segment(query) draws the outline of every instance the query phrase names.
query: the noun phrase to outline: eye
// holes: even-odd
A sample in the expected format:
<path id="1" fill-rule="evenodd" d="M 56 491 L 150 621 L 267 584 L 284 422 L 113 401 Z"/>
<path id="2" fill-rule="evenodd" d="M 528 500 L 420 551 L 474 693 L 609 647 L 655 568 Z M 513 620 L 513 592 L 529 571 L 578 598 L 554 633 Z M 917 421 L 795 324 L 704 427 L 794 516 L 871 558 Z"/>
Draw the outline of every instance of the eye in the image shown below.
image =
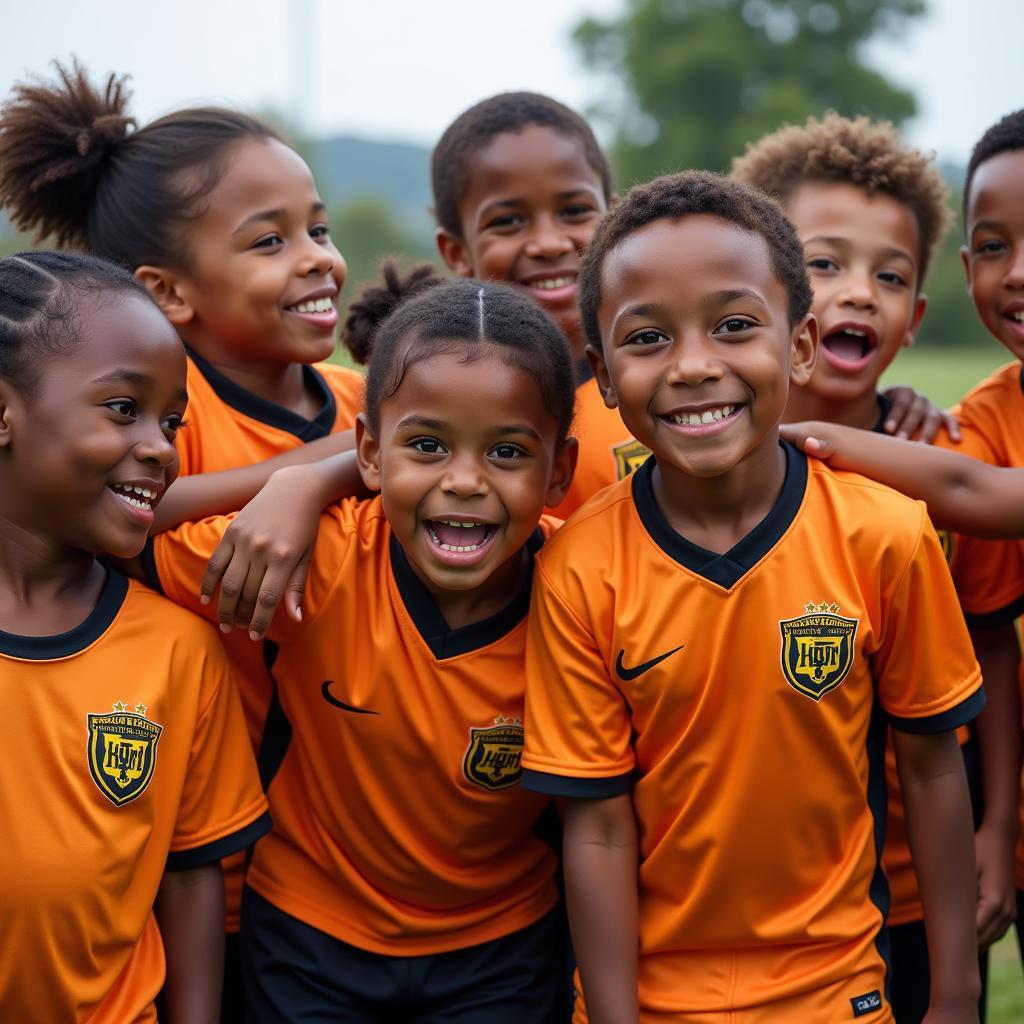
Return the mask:
<path id="1" fill-rule="evenodd" d="M 525 221 L 521 214 L 508 213 L 506 214 L 496 215 L 488 220 L 485 225 L 485 229 L 498 230 L 511 230 L 520 226 Z"/>
<path id="2" fill-rule="evenodd" d="M 519 445 L 508 442 L 504 442 L 494 446 L 491 450 L 490 454 L 496 458 L 507 461 L 516 460 L 522 458 L 527 457 L 529 453 L 525 449 Z"/>
<path id="3" fill-rule="evenodd" d="M 576 202 L 563 207 L 561 211 L 562 215 L 568 219 L 584 219 L 588 216 L 596 212 L 593 206 L 585 203 Z"/>
<path id="4" fill-rule="evenodd" d="M 980 255 L 991 255 L 1000 253 L 1005 251 L 1006 247 L 1005 243 L 999 240 L 994 239 L 978 243 L 975 248 L 975 252 Z"/>
<path id="5" fill-rule="evenodd" d="M 271 233 L 258 239 L 252 246 L 253 249 L 274 249 L 283 244 L 283 240 L 281 236 L 275 233 Z"/>
<path id="6" fill-rule="evenodd" d="M 807 268 L 821 272 L 838 271 L 838 264 L 832 259 L 828 257 L 816 257 L 807 261 Z"/>
<path id="7" fill-rule="evenodd" d="M 667 335 L 662 331 L 652 328 L 644 328 L 628 336 L 625 340 L 625 344 L 629 345 L 648 346 L 654 345 L 668 340 Z"/>
<path id="8" fill-rule="evenodd" d="M 894 271 L 882 271 L 878 273 L 878 279 L 888 284 L 900 287 L 907 287 L 907 281 L 903 275 Z"/>
<path id="9" fill-rule="evenodd" d="M 329 238 L 329 230 L 327 224 L 318 224 L 311 228 L 309 232 L 311 237 L 318 240 Z"/>
<path id="10" fill-rule="evenodd" d="M 408 442 L 408 446 L 419 453 L 431 455 L 445 454 L 446 450 L 438 439 L 431 437 L 417 437 Z"/>
<path id="11" fill-rule="evenodd" d="M 745 317 L 729 317 L 722 321 L 713 333 L 731 335 L 736 334 L 756 326 L 754 322 Z"/>
<path id="12" fill-rule="evenodd" d="M 176 434 L 178 430 L 182 429 L 188 425 L 187 421 L 179 414 L 172 414 L 161 420 L 161 428 L 172 435 Z"/>
<path id="13" fill-rule="evenodd" d="M 106 407 L 112 410 L 119 416 L 126 419 L 135 419 L 137 412 L 137 403 L 132 399 L 120 399 L 105 403 Z"/>

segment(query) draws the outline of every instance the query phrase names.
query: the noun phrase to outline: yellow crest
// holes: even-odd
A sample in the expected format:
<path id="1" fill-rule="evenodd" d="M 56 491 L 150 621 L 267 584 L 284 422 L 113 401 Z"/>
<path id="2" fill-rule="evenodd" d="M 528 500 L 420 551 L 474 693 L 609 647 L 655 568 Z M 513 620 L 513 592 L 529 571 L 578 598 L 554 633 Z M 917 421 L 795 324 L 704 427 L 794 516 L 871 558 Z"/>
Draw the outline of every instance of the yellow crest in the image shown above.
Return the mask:
<path id="1" fill-rule="evenodd" d="M 163 730 L 162 726 L 145 718 L 147 707 L 139 702 L 132 712 L 122 700 L 113 704 L 113 714 L 88 714 L 88 756 L 90 772 L 100 791 L 115 805 L 120 806 L 132 801 L 143 793 L 151 781 L 155 767 L 157 745 Z"/>
<path id="2" fill-rule="evenodd" d="M 491 727 L 470 727 L 470 741 L 463 760 L 463 771 L 466 778 L 478 786 L 490 790 L 499 790 L 518 784 L 522 773 L 523 729 L 520 719 L 498 716 Z"/>
<path id="3" fill-rule="evenodd" d="M 650 454 L 649 449 L 635 439 L 611 448 L 616 461 L 617 479 L 622 479 L 631 474 L 642 465 Z"/>
<path id="4" fill-rule="evenodd" d="M 782 640 L 781 665 L 786 680 L 799 692 L 817 702 L 827 693 L 840 685 L 852 667 L 855 641 L 859 620 L 838 615 L 839 606 L 828 602 L 810 603 L 805 606 L 805 614 L 788 620 L 780 620 Z"/>

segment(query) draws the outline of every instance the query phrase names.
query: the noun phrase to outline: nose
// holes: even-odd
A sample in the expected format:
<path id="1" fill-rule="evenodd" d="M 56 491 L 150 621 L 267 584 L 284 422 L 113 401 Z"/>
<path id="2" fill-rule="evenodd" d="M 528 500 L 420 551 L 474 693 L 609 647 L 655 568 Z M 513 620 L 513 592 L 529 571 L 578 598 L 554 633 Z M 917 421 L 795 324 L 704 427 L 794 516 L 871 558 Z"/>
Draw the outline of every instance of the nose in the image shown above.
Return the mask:
<path id="1" fill-rule="evenodd" d="M 1024 243 L 1014 245 L 1005 276 L 1005 283 L 1007 287 L 1018 289 L 1024 287 Z"/>
<path id="2" fill-rule="evenodd" d="M 677 337 L 673 345 L 671 363 L 665 380 L 671 385 L 682 385 L 694 387 L 710 381 L 719 380 L 723 375 L 723 370 L 713 342 L 701 332 L 694 332 Z"/>
<path id="3" fill-rule="evenodd" d="M 174 443 L 169 440 L 159 423 L 151 425 L 146 425 L 134 448 L 134 455 L 136 459 L 149 465 L 165 469 L 172 467 L 177 463 L 178 456 Z"/>
<path id="4" fill-rule="evenodd" d="M 850 272 L 844 275 L 838 298 L 839 305 L 872 312 L 877 310 L 877 297 L 874 285 L 874 276 L 866 271 L 861 272 Z"/>
<path id="5" fill-rule="evenodd" d="M 547 259 L 556 259 L 576 250 L 576 245 L 563 224 L 553 217 L 546 214 L 535 218 L 532 224 L 526 247 L 526 254 L 532 258 Z"/>
<path id="6" fill-rule="evenodd" d="M 468 452 L 461 454 L 455 454 L 447 460 L 440 487 L 447 493 L 463 498 L 482 496 L 490 491 L 481 456 Z"/>
<path id="7" fill-rule="evenodd" d="M 299 276 L 322 276 L 333 271 L 339 287 L 343 283 L 347 269 L 346 265 L 340 253 L 333 244 L 320 241 L 306 235 L 302 244 L 299 268 Z"/>

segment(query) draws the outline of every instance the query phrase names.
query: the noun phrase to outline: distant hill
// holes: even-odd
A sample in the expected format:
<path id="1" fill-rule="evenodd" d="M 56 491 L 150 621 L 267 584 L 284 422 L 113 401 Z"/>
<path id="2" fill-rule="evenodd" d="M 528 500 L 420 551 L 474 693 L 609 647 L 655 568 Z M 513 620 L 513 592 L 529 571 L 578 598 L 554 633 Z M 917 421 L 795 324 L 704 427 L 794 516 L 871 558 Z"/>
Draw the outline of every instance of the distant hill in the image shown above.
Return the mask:
<path id="1" fill-rule="evenodd" d="M 380 199 L 390 208 L 404 228 L 416 234 L 431 234 L 432 222 L 430 212 L 429 161 L 430 149 L 406 142 L 380 142 L 352 136 L 337 136 L 331 138 L 311 140 L 302 146 L 309 159 L 322 196 L 329 207 L 336 207 L 353 199 L 372 196 Z"/>

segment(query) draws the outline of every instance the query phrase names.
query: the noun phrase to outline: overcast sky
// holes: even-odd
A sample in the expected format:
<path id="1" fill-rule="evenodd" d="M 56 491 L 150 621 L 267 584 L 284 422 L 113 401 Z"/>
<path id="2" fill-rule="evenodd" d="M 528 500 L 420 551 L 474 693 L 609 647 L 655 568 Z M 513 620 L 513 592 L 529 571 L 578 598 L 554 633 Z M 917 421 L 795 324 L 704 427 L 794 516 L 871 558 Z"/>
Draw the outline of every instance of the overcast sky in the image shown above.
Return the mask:
<path id="1" fill-rule="evenodd" d="M 137 0 L 5 0 L 4 25 L 0 38 L 0 89 L 4 95 L 25 74 L 44 72 L 50 59 L 77 53 L 92 72 L 131 72 L 134 86 L 133 113 L 143 121 L 172 108 L 197 102 L 225 102 L 251 109 L 274 108 L 297 118 L 315 134 L 347 133 L 432 144 L 451 119 L 478 99 L 505 89 L 528 88 L 545 92 L 582 109 L 604 86 L 585 73 L 568 38 L 572 27 L 587 12 L 605 16 L 621 9 L 621 0 L 518 0 L 512 5 L 488 0 L 179 0 L 163 5 L 140 4 Z M 941 158 L 963 162 L 979 133 L 1004 113 L 1024 106 L 1021 42 L 1024 32 L 1024 0 L 930 0 L 931 14 L 905 36 L 875 46 L 872 58 L 887 74 L 917 91 L 921 114 L 906 132 L 913 143 L 937 150 Z"/>

